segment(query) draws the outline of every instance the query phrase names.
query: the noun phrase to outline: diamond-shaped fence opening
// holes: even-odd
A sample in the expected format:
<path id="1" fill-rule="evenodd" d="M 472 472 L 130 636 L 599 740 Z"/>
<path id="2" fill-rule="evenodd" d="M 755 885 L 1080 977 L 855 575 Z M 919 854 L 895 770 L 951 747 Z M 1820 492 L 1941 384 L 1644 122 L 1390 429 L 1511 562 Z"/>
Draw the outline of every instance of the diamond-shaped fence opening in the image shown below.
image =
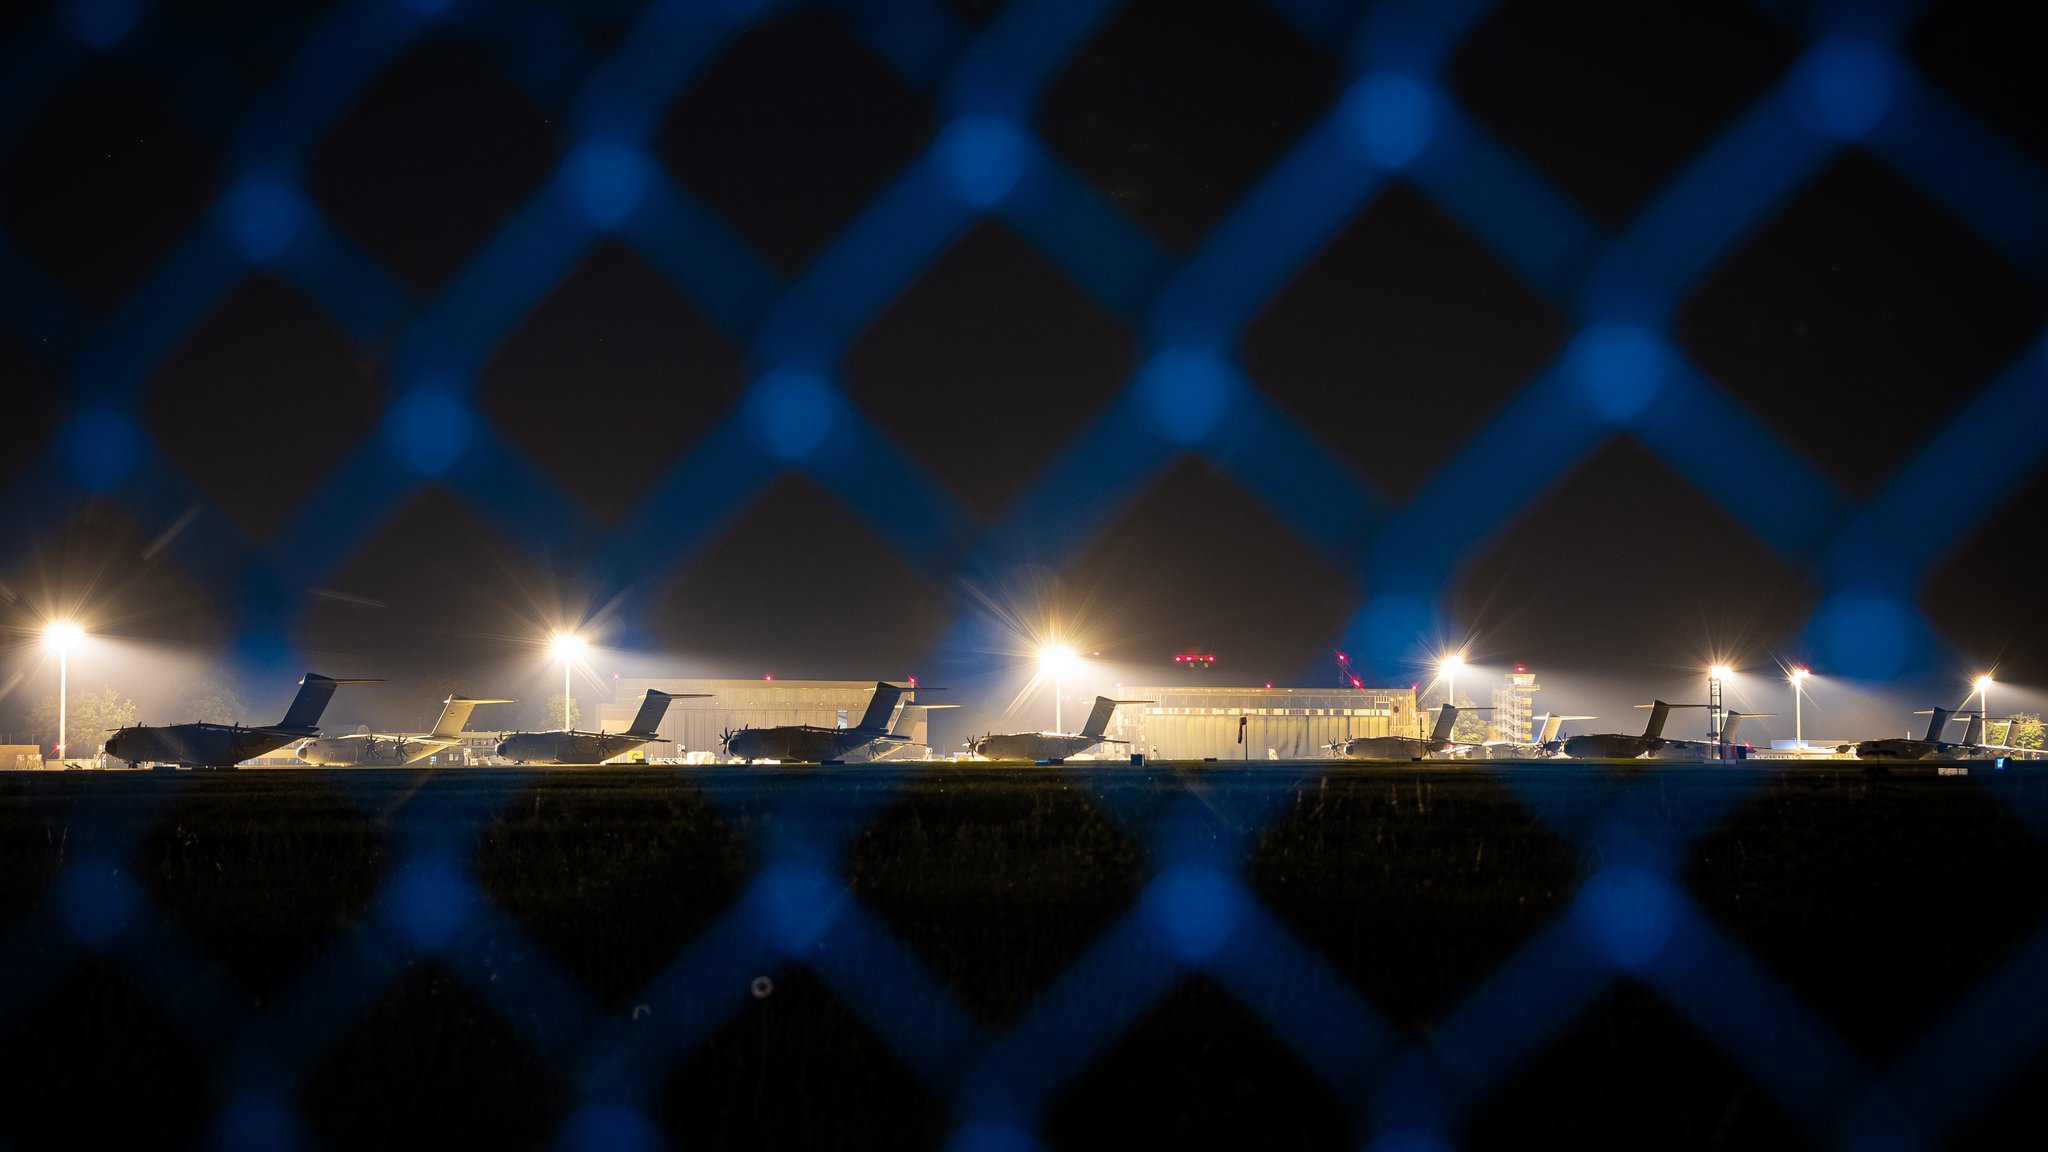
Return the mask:
<path id="1" fill-rule="evenodd" d="M 2024 14 L 1990 0 L 1940 0 L 1923 6 L 1904 45 L 1923 74 L 1965 103 L 1970 110 L 2039 158 L 2048 159 L 2048 134 L 2040 114 L 2048 95 L 2038 71 L 2028 63 L 2029 37 L 2024 27 Z"/>
<path id="2" fill-rule="evenodd" d="M 366 1 L 221 18 L 175 5 L 68 3 L 0 20 L 11 94 L 0 124 L 0 341 L 11 416 L 0 605 L 19 657 L 0 693 L 14 724 L 50 689 L 36 635 L 55 611 L 88 611 L 107 646 L 73 656 L 71 689 L 90 690 L 123 644 L 235 657 L 273 692 L 306 664 L 413 667 L 348 709 L 413 718 L 423 697 L 537 683 L 536 637 L 586 607 L 707 674 L 874 677 L 987 664 L 970 587 L 1017 568 L 1057 574 L 1067 618 L 1102 622 L 1104 656 L 1143 667 L 1185 646 L 1217 649 L 1238 683 L 1317 678 L 1337 646 L 1393 677 L 1447 630 L 1642 671 L 1693 692 L 1696 672 L 1648 669 L 1627 626 L 1789 657 L 1808 638 L 1847 667 L 1996 650 L 2017 677 L 2035 662 L 2020 557 L 2042 452 L 2040 78 L 2005 10 L 1950 0 L 1917 11 L 1295 3 L 601 4 L 566 12 Z M 10 1143 L 149 1142 L 626 1144 L 755 1126 L 782 1143 L 960 1144 L 1497 1142 L 1774 1143 L 2006 1143 L 2031 1130 L 2048 1024 L 2031 984 L 2046 948 L 2031 780 L 1922 781 L 1526 773 L 1479 780 L 1474 800 L 1435 795 L 1424 771 L 1340 786 L 1284 768 L 1205 776 L 1065 774 L 967 800 L 894 774 L 661 777 L 665 809 L 633 813 L 608 787 L 362 773 L 291 801 L 278 827 L 238 828 L 181 781 L 59 782 L 1 793 L 2 1137 Z M 284 926 L 237 923 L 228 864 L 270 870 Z M 1484 905 L 1494 860 L 1518 869 L 1513 914 L 1409 905 L 1437 881 Z M 174 665 L 149 712 L 235 702 L 227 684 Z M 999 856 L 1033 879 L 983 902 L 974 863 Z M 1090 885 L 1058 931 L 1033 932 L 1047 893 Z M 1809 822 L 1863 836 L 1820 858 Z M 424 649 L 477 682 L 415 670 Z M 1459 814 L 1510 832 L 1466 838 Z"/>
<path id="3" fill-rule="evenodd" d="M 858 405 L 984 516 L 992 516 L 1110 402 L 1136 367 L 1131 335 L 1030 244 L 997 222 L 984 222 L 967 233 L 882 312 L 847 352 L 844 371 L 849 391 Z M 916 379 L 944 379 L 948 387 L 934 394 L 905 384 Z"/>
<path id="4" fill-rule="evenodd" d="M 560 157 L 560 125 L 507 78 L 483 47 L 458 40 L 429 41 L 401 56 L 362 91 L 313 151 L 306 176 L 311 196 L 323 211 L 414 291 L 428 296 L 442 288 L 540 185 Z"/>
<path id="5" fill-rule="evenodd" d="M 19 1147 L 54 1147 L 81 1140 L 105 1147 L 156 1141 L 191 1144 L 203 1134 L 218 1100 L 212 1076 L 156 1004 L 113 964 L 84 961 L 0 1042 L 0 1067 L 6 1074 L 0 1097 L 8 1106 L 0 1134 Z M 109 1107 L 103 1095 L 107 1076 L 129 1089 L 121 1107 Z M 67 1060 L 49 1060 L 39 1054 L 66 1052 Z"/>
<path id="6" fill-rule="evenodd" d="M 1268 6 L 1245 0 L 1190 6 L 1155 0 L 1120 5 L 1048 85 L 1035 113 L 1047 145 L 1085 177 L 1097 191 L 1173 249 L 1188 251 L 1335 99 L 1339 87 L 1336 63 Z"/>
<path id="7" fill-rule="evenodd" d="M 744 510 L 667 588 L 655 616 L 657 630 L 679 647 L 698 653 L 710 666 L 798 679 L 845 675 L 858 680 L 910 675 L 909 664 L 932 644 L 945 623 L 942 591 L 891 553 L 850 509 L 812 481 L 793 476 L 778 481 Z M 830 603 L 815 598 L 811 563 L 830 561 L 843 576 Z M 851 628 L 861 639 L 846 648 L 824 648 L 817 638 Z"/>
<path id="8" fill-rule="evenodd" d="M 1455 220 L 1410 185 L 1391 182 L 1264 306 L 1245 333 L 1243 354 L 1248 374 L 1381 490 L 1407 497 L 1562 348 L 1567 332 L 1560 314 Z"/>
<path id="9" fill-rule="evenodd" d="M 842 231 L 924 146 L 933 130 L 933 113 L 926 101 L 830 13 L 812 10 L 774 16 L 739 33 L 721 55 L 707 67 L 662 120 L 658 140 L 663 162 L 677 181 L 700 196 L 777 269 L 794 274 Z"/>
<path id="10" fill-rule="evenodd" d="M 1656 680 L 1662 666 L 1644 652 L 1639 633 L 1604 628 L 1602 622 L 1618 617 L 1657 622 L 1684 642 L 1700 646 L 1703 664 L 1716 658 L 1710 647 L 1718 641 L 1743 653 L 1796 629 L 1813 606 L 1814 593 L 1806 580 L 1650 453 L 1627 439 L 1616 439 L 1588 456 L 1535 501 L 1518 521 L 1470 562 L 1454 600 L 1462 611 L 1500 621 L 1488 640 L 1501 653 L 1541 652 L 1569 644 L 1578 668 L 1629 667 Z M 1546 539 L 1582 539 L 1586 546 L 1542 563 L 1533 561 Z M 1553 589 L 1576 582 L 1603 589 L 1598 605 L 1556 597 Z M 1604 716 L 1602 732 L 1640 727 L 1629 717 Z"/>
<path id="11" fill-rule="evenodd" d="M 1062 614 L 1082 626 L 1102 629 L 1105 658 L 1153 664 L 1173 653 L 1220 651 L 1221 666 L 1235 682 L 1284 683 L 1319 663 L 1326 638 L 1340 628 L 1348 592 L 1339 573 L 1286 529 L 1272 523 L 1251 498 L 1205 463 L 1189 458 L 1173 466 L 1060 571 L 1066 603 Z M 1257 570 L 1202 560 L 1211 551 L 1258 557 Z M 1286 601 L 1275 604 L 1259 594 L 1272 585 L 1289 589 Z M 1256 616 L 1257 629 L 1244 626 Z"/>
<path id="12" fill-rule="evenodd" d="M 629 248 L 607 242 L 595 246 L 493 354 L 478 380 L 478 405 L 511 441 L 601 517 L 616 520 L 684 452 L 701 439 L 738 399 L 743 372 L 740 354 L 720 332 Z M 558 396 L 559 405 L 534 404 L 533 397 Z"/>
<path id="13" fill-rule="evenodd" d="M 1796 39 L 1766 14 L 1749 6 L 1688 3 L 1645 9 L 1625 2 L 1575 5 L 1570 12 L 1553 11 L 1535 0 L 1508 0 L 1493 6 L 1452 55 L 1445 76 L 1452 91 L 1473 116 L 1532 161 L 1605 225 L 1619 228 L 1783 73 L 1796 51 Z"/>
<path id="14" fill-rule="evenodd" d="M 287 781 L 265 781 L 272 788 L 189 788 L 162 807 L 154 827 L 140 837 L 134 849 L 136 877 L 154 899 L 254 1003 L 277 995 L 351 927 L 370 905 L 391 864 L 374 818 L 328 788 L 295 788 Z M 246 815 L 252 805 L 272 813 L 271 819 L 251 822 Z"/>
<path id="15" fill-rule="evenodd" d="M 94 311 L 109 311 L 169 254 L 181 236 L 199 220 L 218 191 L 217 146 L 188 124 L 174 83 L 144 66 L 108 61 L 82 72 L 53 100 L 38 108 L 12 112 L 30 120 L 8 144 L 4 162 L 0 162 L 0 217 L 8 240 L 69 296 Z"/>
<path id="16" fill-rule="evenodd" d="M 1950 418 L 1974 381 L 1986 378 L 2037 338 L 2045 304 L 2039 284 L 1871 157 L 1849 150 L 1822 172 L 1701 284 L 1677 318 L 1678 341 L 1703 369 L 1849 485 L 1865 492 L 1894 471 L 1896 464 Z"/>
<path id="17" fill-rule="evenodd" d="M 1622 1147 L 1711 1148 L 1725 1143 L 1758 1148 L 1810 1147 L 1797 1125 L 1729 1061 L 1698 1036 L 1685 1020 L 1644 989 L 1621 985 L 1591 1008 L 1568 1032 L 1531 1061 L 1526 1071 L 1485 1105 L 1473 1121 L 1462 1146 L 1485 1149 L 1523 1147 L 1531 1130 L 1555 1133 L 1559 1139 L 1580 1147 Z"/>
<path id="18" fill-rule="evenodd" d="M 751 868 L 746 846 L 718 817 L 699 792 L 678 780 L 652 790 L 614 780 L 594 783 L 550 782 L 513 797 L 485 830 L 470 863 L 477 885 L 485 896 L 609 1008 L 632 1010 L 631 997 L 649 984 L 688 941 L 698 936 L 737 899 Z M 552 854 L 571 875 L 579 897 L 565 906 L 559 899 L 562 871 L 532 869 L 531 860 Z"/>
<path id="19" fill-rule="evenodd" d="M 478 681 L 464 685 L 466 694 L 482 698 L 496 693 L 486 686 L 499 676 L 531 674 L 527 664 L 540 652 L 533 634 L 554 606 L 534 597 L 548 582 L 547 570 L 483 524 L 458 496 L 439 486 L 421 488 L 330 582 L 308 590 L 314 606 L 302 617 L 298 642 L 310 659 L 339 669 L 343 663 L 382 667 L 395 664 L 424 642 L 443 655 L 447 667 Z M 446 610 L 449 603 L 463 603 L 474 609 L 457 620 Z M 394 697 L 413 686 L 400 679 L 391 687 Z"/>
<path id="20" fill-rule="evenodd" d="M 661 1092 L 660 1123 L 679 1147 L 703 1131 L 752 1131 L 774 1146 L 816 1146 L 843 1142 L 872 1147 L 918 1148 L 940 1146 L 948 1127 L 944 1102 L 932 1098 L 889 1047 L 838 999 L 830 985 L 799 965 L 762 971 L 753 981 L 746 1004 L 695 1059 L 679 1067 Z"/>
<path id="21" fill-rule="evenodd" d="M 175 465 L 191 474 L 213 503 L 225 508 L 251 534 L 269 534 L 377 424 L 387 390 L 379 372 L 309 299 L 286 283 L 258 273 L 229 294 L 165 362 L 142 399 L 141 410 L 145 426 Z M 248 449 L 280 435 L 280 422 L 303 403 L 317 406 L 320 419 L 286 424 L 280 452 L 251 454 Z"/>
<path id="22" fill-rule="evenodd" d="M 2043 656 L 2017 641 L 2021 637 L 2040 635 L 2048 628 L 2048 615 L 2021 573 L 2027 518 L 2048 499 L 2048 471 L 2038 470 L 1950 554 L 1930 578 L 1922 601 L 1930 623 L 1951 639 L 1959 650 L 1999 653 L 1999 675 L 2018 683 L 2031 683 L 2044 668 Z"/>
<path id="23" fill-rule="evenodd" d="M 307 1078 L 300 1094 L 305 1125 L 315 1137 L 338 1146 L 367 1146 L 415 1141 L 454 1142 L 481 1140 L 497 1147 L 542 1147 L 565 1120 L 565 1088 L 502 1019 L 500 1013 L 439 964 L 429 961 L 409 967 L 363 1015 Z M 449 1100 L 465 1101 L 463 1108 L 449 1108 Z"/>
<path id="24" fill-rule="evenodd" d="M 1011 1023 L 1135 903 L 1142 880 L 1142 846 L 1072 785 L 1051 788 L 954 777 L 906 787 L 894 806 L 864 827 L 848 851 L 845 870 L 850 889 L 967 1005 L 992 1024 Z"/>
<path id="25" fill-rule="evenodd" d="M 1162 1140 L 1178 1146 L 1221 1147 L 1276 1146 L 1331 1149 L 1356 1146 L 1352 1123 L 1343 1106 L 1319 1083 L 1316 1074 L 1279 1045 L 1257 1018 L 1211 981 L 1197 975 L 1167 995 L 1055 1103 L 1044 1127 L 1052 1147 L 1073 1148 Z"/>

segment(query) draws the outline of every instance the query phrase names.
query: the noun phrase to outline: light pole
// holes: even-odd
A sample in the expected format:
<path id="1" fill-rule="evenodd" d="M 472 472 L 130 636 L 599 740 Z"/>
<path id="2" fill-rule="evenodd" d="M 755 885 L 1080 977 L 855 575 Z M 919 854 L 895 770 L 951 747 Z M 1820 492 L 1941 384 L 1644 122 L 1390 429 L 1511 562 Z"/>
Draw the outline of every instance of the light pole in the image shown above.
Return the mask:
<path id="1" fill-rule="evenodd" d="M 551 637 L 551 650 L 563 659 L 564 671 L 563 731 L 573 730 L 571 720 L 571 674 L 574 660 L 586 649 L 586 642 L 579 636 L 572 633 L 558 632 Z"/>
<path id="2" fill-rule="evenodd" d="M 1446 688 L 1446 703 L 1456 706 L 1455 683 L 1455 673 L 1463 667 L 1465 662 L 1462 653 L 1454 653 L 1443 658 L 1440 665 L 1440 670 L 1445 680 Z"/>
<path id="3" fill-rule="evenodd" d="M 1974 687 L 1980 698 L 1980 712 L 1987 727 L 1990 721 L 1988 705 L 1988 690 L 1994 681 L 1990 674 L 1979 675 L 1974 682 Z"/>
<path id="4" fill-rule="evenodd" d="M 1723 728 L 1723 682 L 1734 674 L 1732 668 L 1724 664 L 1715 664 L 1709 668 L 1710 710 L 1710 725 L 1709 740 L 1716 745 L 1716 759 L 1721 758 L 1720 745 Z"/>
<path id="5" fill-rule="evenodd" d="M 1055 711 L 1054 732 L 1063 732 L 1061 703 L 1063 674 L 1077 661 L 1076 653 L 1066 645 L 1052 644 L 1040 648 L 1039 659 L 1042 670 L 1049 673 L 1053 679 Z"/>
<path id="6" fill-rule="evenodd" d="M 66 759 L 68 752 L 67 730 L 68 662 L 69 651 L 84 639 L 83 630 L 76 624 L 66 621 L 58 621 L 48 625 L 45 630 L 45 645 L 59 654 L 60 678 L 58 698 L 59 709 L 57 741 L 55 747 L 58 760 Z"/>
<path id="7" fill-rule="evenodd" d="M 1795 756 L 1803 759 L 1804 748 L 1801 709 L 1804 684 L 1811 674 L 1809 669 L 1802 666 L 1793 669 L 1789 677 L 1794 693 L 1795 717 Z"/>

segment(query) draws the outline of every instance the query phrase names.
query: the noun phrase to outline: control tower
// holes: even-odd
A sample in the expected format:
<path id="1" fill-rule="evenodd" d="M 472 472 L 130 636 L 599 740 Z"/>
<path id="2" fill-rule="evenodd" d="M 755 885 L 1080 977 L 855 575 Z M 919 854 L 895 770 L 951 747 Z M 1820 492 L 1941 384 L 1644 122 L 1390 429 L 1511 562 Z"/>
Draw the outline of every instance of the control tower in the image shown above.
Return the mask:
<path id="1" fill-rule="evenodd" d="M 1494 688 L 1492 720 L 1494 739 L 1529 744 L 1536 735 L 1533 729 L 1533 696 L 1540 688 L 1535 675 L 1527 671 L 1524 665 L 1517 664 L 1507 678 L 1508 683 Z"/>

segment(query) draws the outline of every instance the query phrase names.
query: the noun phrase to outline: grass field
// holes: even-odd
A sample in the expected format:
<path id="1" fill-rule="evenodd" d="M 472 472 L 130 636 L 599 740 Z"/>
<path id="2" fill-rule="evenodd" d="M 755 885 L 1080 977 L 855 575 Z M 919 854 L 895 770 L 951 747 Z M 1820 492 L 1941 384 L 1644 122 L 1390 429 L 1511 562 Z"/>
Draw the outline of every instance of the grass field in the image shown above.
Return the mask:
<path id="1" fill-rule="evenodd" d="M 1344 1075 L 1313 1067 L 1260 994 L 1198 965 L 1123 986 L 1092 959 L 1121 933 L 1149 933 L 1147 885 L 1177 860 L 1202 859 L 1233 873 L 1295 954 L 1312 954 L 1384 1024 L 1395 1048 L 1460 1066 L 1440 1040 L 1474 996 L 1544 934 L 1570 927 L 1583 880 L 1625 857 L 1665 858 L 1693 907 L 1872 1069 L 1906 1057 L 1974 987 L 2048 925 L 2048 774 L 1901 768 L 1878 780 L 1834 767 L 1159 766 L 586 770 L 8 774 L 0 783 L 0 1143 L 15 1147 L 310 1140 L 325 1145 L 547 1146 L 602 1127 L 598 1070 L 631 1065 L 654 1133 L 675 1147 L 941 1146 L 959 1126 L 969 1068 L 990 1042 L 1053 1028 L 1041 1059 L 1062 1066 L 1031 1128 L 1046 1147 L 1360 1147 L 1387 1106 L 1385 1060 Z M 1774 1147 L 1803 1145 L 1816 1134 L 1659 994 L 1624 977 L 1476 1092 L 1456 1134 L 1472 1146 Z M 2048 1128 L 2048 1060 L 2030 1043 L 1951 1138 L 1966 1146 L 2015 1147 Z M 833 927 L 755 963 L 734 939 L 784 930 L 751 886 L 765 874 L 827 877 Z M 906 1054 L 890 1027 L 921 1037 L 931 996 L 963 1041 Z M 1078 996 L 1115 1024 L 1063 1047 L 1058 1005 Z M 684 980 L 698 959 L 736 948 L 730 980 Z"/>

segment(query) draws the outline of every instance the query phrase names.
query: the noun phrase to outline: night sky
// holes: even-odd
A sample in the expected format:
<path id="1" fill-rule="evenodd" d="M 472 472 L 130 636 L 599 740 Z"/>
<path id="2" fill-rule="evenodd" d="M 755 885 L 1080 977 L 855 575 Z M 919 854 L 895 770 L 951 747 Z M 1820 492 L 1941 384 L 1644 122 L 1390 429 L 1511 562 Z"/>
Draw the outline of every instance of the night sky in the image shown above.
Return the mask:
<path id="1" fill-rule="evenodd" d="M 391 681 L 337 701 L 329 722 L 412 725 L 429 690 L 539 698 L 560 684 L 540 646 L 550 628 L 584 626 L 599 645 L 579 693 L 594 703 L 612 674 L 925 679 L 969 707 L 934 724 L 944 739 L 999 723 L 1027 676 L 1031 635 L 1054 629 L 1096 658 L 1073 692 L 1181 680 L 1174 652 L 1216 652 L 1212 683 L 1335 686 L 1339 649 L 1375 684 L 1428 683 L 1433 653 L 1466 644 L 1475 696 L 1516 662 L 1545 676 L 1539 705 L 1636 726 L 1638 699 L 1697 697 L 1710 659 L 1743 667 L 1736 706 L 1786 712 L 1780 666 L 1816 667 L 1809 735 L 1891 734 L 1995 665 L 2004 708 L 2048 690 L 2043 600 L 2025 565 L 2045 484 L 2048 89 L 2005 5 L 1948 0 L 1897 18 L 1787 4 L 1498 3 L 1442 27 L 1332 0 L 881 6 L 225 4 L 78 1 L 0 19 L 0 380 L 8 397 L 0 735 L 55 685 L 40 622 L 73 614 L 106 643 L 73 659 L 73 686 L 111 684 L 151 705 L 170 669 L 215 666 L 267 721 L 304 669 Z M 1013 720 L 1050 724 L 1043 692 Z"/>

